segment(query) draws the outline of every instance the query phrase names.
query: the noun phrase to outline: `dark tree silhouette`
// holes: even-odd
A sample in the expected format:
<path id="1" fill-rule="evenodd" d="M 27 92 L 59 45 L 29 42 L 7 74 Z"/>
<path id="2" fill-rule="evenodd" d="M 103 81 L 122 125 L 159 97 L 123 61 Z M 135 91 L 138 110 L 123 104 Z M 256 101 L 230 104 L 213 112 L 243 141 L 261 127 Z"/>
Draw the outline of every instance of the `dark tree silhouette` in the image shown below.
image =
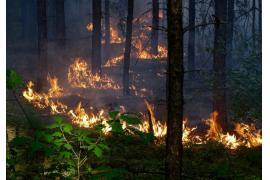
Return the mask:
<path id="1" fill-rule="evenodd" d="M 66 33 L 65 28 L 65 0 L 57 0 L 56 2 L 55 0 L 56 14 L 56 34 L 57 40 L 59 47 L 60 47 L 64 48 L 65 44 Z"/>
<path id="2" fill-rule="evenodd" d="M 167 108 L 168 112 L 167 123 L 166 153 L 166 178 L 171 180 L 176 179 L 182 179 L 181 175 L 182 169 L 182 153 L 183 149 L 182 142 L 182 134 L 183 112 L 183 81 L 184 77 L 183 56 L 183 38 L 182 15 L 182 1 L 168 0 L 167 3 L 167 10 L 168 32 L 167 36 L 168 38 L 168 57 L 167 80 Z"/>
<path id="3" fill-rule="evenodd" d="M 256 1 L 254 0 L 252 2 L 252 32 L 253 46 L 254 51 L 256 47 Z"/>
<path id="4" fill-rule="evenodd" d="M 31 5 L 31 1 L 26 1 L 22 0 L 20 1 L 21 5 L 21 19 L 22 33 L 22 37 L 24 40 L 28 40 L 28 38 L 32 35 L 29 32 L 31 31 L 29 24 L 29 19 L 31 15 L 31 12 L 29 10 Z"/>
<path id="5" fill-rule="evenodd" d="M 262 0 L 259 0 L 259 31 L 261 37 L 262 31 Z"/>
<path id="6" fill-rule="evenodd" d="M 195 29 L 193 28 L 192 27 L 195 27 L 195 18 L 196 14 L 195 9 L 195 0 L 190 0 L 189 3 L 189 27 L 190 27 L 192 28 L 189 30 L 188 41 L 188 64 L 189 78 L 192 79 L 194 78 L 194 72 L 193 72 L 195 69 Z"/>
<path id="7" fill-rule="evenodd" d="M 95 75 L 96 73 L 100 74 L 101 72 L 101 33 L 101 20 L 102 14 L 101 7 L 102 9 L 101 2 L 103 1 L 99 0 L 93 0 L 92 3 L 92 10 L 93 14 L 92 18 L 93 24 L 92 43 L 92 71 Z"/>
<path id="8" fill-rule="evenodd" d="M 227 63 L 230 68 L 232 64 L 232 49 L 233 43 L 233 39 L 234 19 L 235 15 L 234 10 L 234 0 L 228 0 L 228 21 L 227 25 L 228 23 L 227 29 L 228 27 L 227 32 Z"/>
<path id="9" fill-rule="evenodd" d="M 124 60 L 123 77 L 123 93 L 124 95 L 128 95 L 130 94 L 129 87 L 129 77 L 130 59 L 131 48 L 132 36 L 132 24 L 133 16 L 134 0 L 128 0 L 128 10 L 126 30 L 126 40 L 125 45 Z"/>
<path id="10" fill-rule="evenodd" d="M 38 57 L 39 55 L 38 64 L 37 87 L 37 91 L 41 91 L 44 86 L 44 85 L 46 82 L 46 77 L 48 72 L 47 47 L 47 23 L 46 4 L 46 0 L 38 0 L 37 3 L 37 10 L 38 30 Z"/>
<path id="11" fill-rule="evenodd" d="M 159 19 L 159 1 L 157 0 L 152 0 L 152 23 L 151 40 L 151 53 L 155 55 L 158 54 L 158 40 L 159 34 L 158 36 Z"/>
<path id="12" fill-rule="evenodd" d="M 227 38 L 226 32 L 227 24 L 226 26 L 227 18 L 227 0 L 215 0 L 215 26 L 214 45 L 214 49 L 213 68 L 214 72 L 213 93 L 213 111 L 216 111 L 218 114 L 217 118 L 217 122 L 222 126 L 220 127 L 226 128 L 227 123 L 226 102 L 226 93 L 225 89 L 226 77 L 225 71 L 226 65 L 226 36 Z"/>
<path id="13" fill-rule="evenodd" d="M 106 55 L 105 59 L 108 60 L 110 56 L 110 2 L 109 0 L 105 0 L 105 54 L 106 52 L 105 56 Z"/>

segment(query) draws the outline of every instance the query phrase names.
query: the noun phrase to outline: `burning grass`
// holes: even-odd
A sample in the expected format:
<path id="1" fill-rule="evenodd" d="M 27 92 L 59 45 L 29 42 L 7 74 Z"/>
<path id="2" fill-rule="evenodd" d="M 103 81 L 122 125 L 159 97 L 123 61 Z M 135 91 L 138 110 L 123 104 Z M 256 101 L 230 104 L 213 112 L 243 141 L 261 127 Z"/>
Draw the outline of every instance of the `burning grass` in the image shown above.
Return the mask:
<path id="1" fill-rule="evenodd" d="M 112 89 L 117 90 L 121 87 L 108 76 L 106 75 L 93 74 L 89 68 L 87 63 L 84 59 L 80 58 L 75 58 L 75 59 L 74 63 L 69 66 L 68 75 L 68 80 L 72 87 L 86 88 L 105 89 Z"/>
<path id="2" fill-rule="evenodd" d="M 35 92 L 33 88 L 34 84 L 30 81 L 27 86 L 27 88 L 22 94 L 25 99 L 36 107 L 41 109 L 50 108 L 52 114 L 62 114 L 71 119 L 74 124 L 84 128 L 91 128 L 98 124 L 103 124 L 103 134 L 109 134 L 112 129 L 108 122 L 110 119 L 107 112 L 102 108 L 96 115 L 90 108 L 90 112 L 87 112 L 80 102 L 74 109 L 57 100 L 57 97 L 63 96 L 63 88 L 59 87 L 57 78 L 48 76 L 48 80 L 51 86 L 47 93 L 41 93 Z M 217 118 L 217 113 L 213 112 L 209 119 L 205 121 L 209 128 L 205 136 L 196 135 L 196 127 L 187 127 L 188 121 L 184 119 L 183 128 L 183 144 L 203 144 L 208 141 L 213 140 L 222 143 L 227 148 L 232 149 L 236 149 L 241 146 L 245 146 L 249 148 L 260 146 L 262 142 L 261 130 L 257 130 L 254 124 L 248 125 L 249 124 L 239 123 L 235 124 L 234 134 L 224 132 L 216 120 Z M 123 130 L 127 130 L 130 128 L 136 129 L 141 132 L 147 133 L 152 132 L 157 140 L 156 143 L 163 143 L 167 132 L 167 126 L 165 122 L 160 120 L 157 120 L 154 113 L 154 106 L 145 100 L 146 108 L 148 112 L 148 116 L 144 113 L 142 113 L 142 122 L 137 125 L 127 125 L 125 121 L 120 121 Z M 73 72 L 77 72 L 79 74 L 70 75 L 68 76 L 76 79 L 69 79 L 70 85 L 80 85 L 82 80 L 84 82 L 82 87 L 89 87 L 86 85 L 92 85 L 93 80 L 90 72 L 85 62 L 81 61 L 78 58 L 72 66 Z M 101 77 L 98 82 L 103 82 Z M 104 87 L 103 85 L 98 87 Z M 110 83 L 110 87 L 112 87 Z"/>

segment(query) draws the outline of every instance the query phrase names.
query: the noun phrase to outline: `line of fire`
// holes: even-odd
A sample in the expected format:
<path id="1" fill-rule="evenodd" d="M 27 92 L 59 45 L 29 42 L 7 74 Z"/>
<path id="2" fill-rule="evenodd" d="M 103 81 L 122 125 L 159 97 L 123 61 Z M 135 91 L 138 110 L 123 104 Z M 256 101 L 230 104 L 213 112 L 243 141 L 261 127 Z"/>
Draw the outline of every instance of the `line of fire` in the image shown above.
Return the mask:
<path id="1" fill-rule="evenodd" d="M 7 179 L 176 179 L 261 179 L 262 120 L 261 115 L 261 35 L 262 31 L 261 0 L 79 0 L 7 0 L 7 134 Z"/>

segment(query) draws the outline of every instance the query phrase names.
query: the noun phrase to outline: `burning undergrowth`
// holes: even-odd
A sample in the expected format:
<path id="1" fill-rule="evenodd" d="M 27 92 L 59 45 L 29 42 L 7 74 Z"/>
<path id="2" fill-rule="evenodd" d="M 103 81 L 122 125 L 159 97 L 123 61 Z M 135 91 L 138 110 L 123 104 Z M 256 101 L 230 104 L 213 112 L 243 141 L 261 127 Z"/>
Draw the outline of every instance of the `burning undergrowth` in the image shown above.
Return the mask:
<path id="1" fill-rule="evenodd" d="M 132 51 L 131 56 L 139 60 L 165 60 L 167 57 L 167 49 L 165 45 L 161 44 L 158 45 L 156 54 L 151 53 L 150 40 L 150 36 L 152 28 L 151 27 L 151 13 L 146 13 L 139 17 L 135 18 L 133 22 L 134 26 L 133 36 L 132 41 Z M 123 44 L 125 41 L 125 37 L 119 33 L 118 27 L 115 25 L 117 25 L 117 21 L 113 18 L 110 19 L 111 22 L 110 25 L 111 25 L 110 30 L 110 44 Z M 122 48 L 120 54 L 114 56 L 109 58 L 104 65 L 104 67 L 110 67 L 118 65 L 123 61 L 124 57 L 124 48 Z M 87 31 L 92 32 L 93 30 L 93 25 L 90 21 L 86 26 Z M 102 44 L 105 44 L 105 35 L 103 32 L 102 37 Z M 103 23 L 102 22 L 102 27 L 104 33 L 105 31 L 105 27 Z M 163 16 L 160 17 L 163 18 Z"/>
<path id="2" fill-rule="evenodd" d="M 69 93 L 58 85 L 58 78 L 49 76 L 47 77 L 50 87 L 47 92 L 36 92 L 34 89 L 34 84 L 31 80 L 27 85 L 27 87 L 22 93 L 24 98 L 35 107 L 41 109 L 50 109 L 50 114 L 60 114 L 70 119 L 74 125 L 85 128 L 92 128 L 97 125 L 102 125 L 102 130 L 104 134 L 110 134 L 112 127 L 110 123 L 110 113 L 108 109 L 100 109 L 95 111 L 90 107 L 88 108 L 84 107 L 80 101 L 75 107 L 67 104 L 61 101 L 61 97 L 65 96 Z M 183 122 L 183 143 L 187 145 L 190 144 L 203 144 L 210 140 L 218 141 L 228 148 L 232 149 L 236 149 L 241 146 L 252 147 L 260 146 L 262 142 L 261 130 L 257 130 L 254 124 L 248 125 L 249 124 L 239 123 L 235 124 L 235 128 L 233 133 L 224 132 L 216 120 L 217 118 L 217 113 L 213 112 L 209 119 L 203 121 L 210 127 L 205 135 L 199 135 L 196 131 L 197 127 L 189 127 L 186 118 Z M 92 88 L 102 89 L 105 88 L 119 89 L 120 88 L 112 79 L 107 76 L 101 77 L 97 75 L 92 75 L 86 63 L 78 57 L 70 67 L 68 75 L 68 81 L 71 87 Z M 119 126 L 128 133 L 131 128 L 144 133 L 153 133 L 156 139 L 156 143 L 164 143 L 167 131 L 167 126 L 164 121 L 156 119 L 154 111 L 154 106 L 145 100 L 144 102 L 147 110 L 146 112 L 141 112 L 135 117 L 141 120 L 139 124 L 129 124 L 124 120 L 120 118 L 119 121 Z M 127 113 L 124 107 L 123 107 L 116 113 L 120 115 Z"/>
<path id="3" fill-rule="evenodd" d="M 68 72 L 68 81 L 71 85 L 72 87 L 87 88 L 92 87 L 90 88 L 103 89 L 116 89 L 114 90 L 120 89 L 120 86 L 109 77 L 110 76 L 105 75 L 93 74 L 87 64 L 86 61 L 81 58 L 75 58 L 75 59 L 74 63 L 70 65 Z"/>

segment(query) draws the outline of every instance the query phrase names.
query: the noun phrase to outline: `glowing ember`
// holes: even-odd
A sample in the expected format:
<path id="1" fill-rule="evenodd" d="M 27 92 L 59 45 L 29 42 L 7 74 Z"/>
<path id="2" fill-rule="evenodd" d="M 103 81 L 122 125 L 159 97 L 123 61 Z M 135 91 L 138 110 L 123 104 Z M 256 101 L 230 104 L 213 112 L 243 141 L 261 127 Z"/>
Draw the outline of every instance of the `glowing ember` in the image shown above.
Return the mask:
<path id="1" fill-rule="evenodd" d="M 150 53 L 150 48 L 142 49 L 138 49 L 138 52 L 136 53 L 138 58 L 141 59 L 158 59 L 167 58 L 167 49 L 165 47 L 158 45 L 158 54 L 156 55 Z M 136 46 L 140 48 L 140 45 Z"/>
<path id="2" fill-rule="evenodd" d="M 152 91 L 148 91 L 146 88 L 142 88 L 140 89 L 136 87 L 136 86 L 132 84 L 131 86 L 130 84 L 130 89 L 134 94 L 136 96 L 144 98 L 148 96 L 150 96 L 154 93 Z"/>
<path id="3" fill-rule="evenodd" d="M 121 38 L 117 30 L 117 27 L 114 25 L 118 23 L 114 23 L 115 20 L 111 19 L 112 24 L 111 22 L 110 33 L 110 44 L 117 44 L 122 43 L 124 42 L 124 38 Z M 86 25 L 86 28 L 88 32 L 92 32 L 93 30 L 93 22 L 92 24 L 91 22 Z M 104 38 L 105 36 L 105 31 L 103 31 L 102 37 Z M 105 40 L 103 39 L 102 40 L 102 44 L 105 44 Z M 102 24 L 102 29 L 105 29 L 103 22 Z"/>
<path id="4" fill-rule="evenodd" d="M 92 74 L 91 70 L 88 67 L 88 65 L 84 59 L 80 58 L 75 58 L 75 59 L 74 63 L 70 65 L 68 73 L 68 80 L 72 87 L 87 88 L 89 87 L 97 89 L 116 89 L 114 90 L 120 89 L 120 86 L 114 82 L 111 78 L 106 75 L 101 76 L 97 74 Z"/>
<path id="5" fill-rule="evenodd" d="M 124 39 L 120 37 L 117 30 L 115 29 L 117 28 L 111 27 L 110 28 L 110 42 L 111 44 L 115 43 L 116 44 L 125 42 L 124 41 Z"/>
<path id="6" fill-rule="evenodd" d="M 115 66 L 119 64 L 123 61 L 124 57 L 124 55 L 120 55 L 118 56 L 117 56 L 108 60 L 104 66 L 105 67 L 110 67 Z"/>
<path id="7" fill-rule="evenodd" d="M 86 26 L 87 31 L 92 32 L 93 30 L 93 24 L 92 23 L 88 23 Z"/>

